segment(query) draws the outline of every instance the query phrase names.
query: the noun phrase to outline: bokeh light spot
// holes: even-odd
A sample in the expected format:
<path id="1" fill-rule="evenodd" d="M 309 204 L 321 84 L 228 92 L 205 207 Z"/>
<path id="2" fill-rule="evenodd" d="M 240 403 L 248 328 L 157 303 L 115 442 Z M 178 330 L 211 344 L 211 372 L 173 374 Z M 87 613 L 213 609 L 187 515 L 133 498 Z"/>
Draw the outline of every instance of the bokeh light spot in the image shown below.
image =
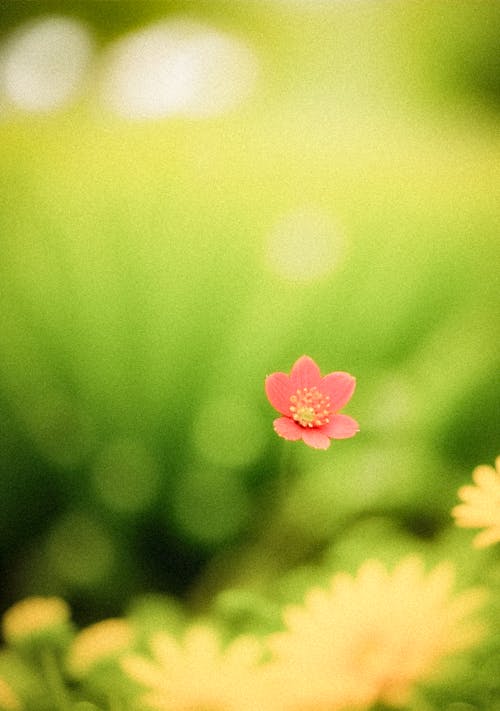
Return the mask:
<path id="1" fill-rule="evenodd" d="M 252 463 L 260 454 L 265 443 L 263 424 L 257 412 L 245 402 L 227 397 L 222 397 L 211 400 L 203 405 L 195 420 L 193 434 L 195 446 L 207 461 L 215 465 L 229 467 L 243 467 Z"/>
<path id="2" fill-rule="evenodd" d="M 370 427 L 382 430 L 393 430 L 393 428 L 407 425 L 412 422 L 412 408 L 413 394 L 409 383 L 401 376 L 394 373 L 387 376 L 376 389 L 373 398 L 373 405 L 371 409 L 372 414 L 371 418 Z"/>
<path id="3" fill-rule="evenodd" d="M 115 552 L 113 543 L 110 537 L 100 524 L 82 512 L 71 512 L 58 521 L 50 533 L 47 543 L 47 555 L 50 565 L 56 576 L 65 583 L 82 588 L 91 588 L 103 582 L 115 563 Z"/>
<path id="4" fill-rule="evenodd" d="M 158 23 L 119 40 L 110 50 L 103 71 L 101 94 L 103 102 L 119 115 L 131 119 L 154 119 L 166 116 L 203 117 L 221 114 L 241 103 L 253 90 L 258 70 L 258 62 L 252 49 L 241 40 L 218 30 L 193 21 L 179 19 L 174 21 Z"/>
<path id="5" fill-rule="evenodd" d="M 204 469 L 186 471 L 180 480 L 175 494 L 173 515 L 177 526 L 185 536 L 201 544 L 217 544 L 229 539 L 240 531 L 249 517 L 249 503 L 241 478 L 235 475 L 234 471 L 223 469 Z"/>
<path id="6" fill-rule="evenodd" d="M 60 107 L 70 100 L 81 87 L 93 53 L 93 41 L 86 26 L 78 20 L 56 16 L 36 20 L 19 28 L 9 39 L 4 49 L 1 67 L 3 90 L 12 104 L 27 112 L 41 112 L 50 111 Z"/>
<path id="7" fill-rule="evenodd" d="M 316 208 L 301 208 L 285 214 L 270 231 L 266 247 L 266 253 L 267 263 L 275 274 L 284 279 L 297 282 L 309 282 L 328 275 L 338 264 L 342 256 L 343 250 L 343 238 L 338 228 L 328 214 Z"/>
<path id="8" fill-rule="evenodd" d="M 20 412 L 26 427 L 42 455 L 49 461 L 66 468 L 73 468 L 79 466 L 93 451 L 96 441 L 95 424 L 89 414 L 78 402 L 62 389 L 46 387 L 42 389 L 37 393 L 30 393 L 25 396 Z"/>
<path id="9" fill-rule="evenodd" d="M 132 513 L 144 510 L 154 498 L 159 486 L 161 475 L 159 467 L 149 452 L 141 442 L 132 439 L 122 438 L 112 442 L 101 452 L 94 465 L 92 472 L 92 480 L 95 491 L 98 495 L 109 508 L 120 513 Z"/>

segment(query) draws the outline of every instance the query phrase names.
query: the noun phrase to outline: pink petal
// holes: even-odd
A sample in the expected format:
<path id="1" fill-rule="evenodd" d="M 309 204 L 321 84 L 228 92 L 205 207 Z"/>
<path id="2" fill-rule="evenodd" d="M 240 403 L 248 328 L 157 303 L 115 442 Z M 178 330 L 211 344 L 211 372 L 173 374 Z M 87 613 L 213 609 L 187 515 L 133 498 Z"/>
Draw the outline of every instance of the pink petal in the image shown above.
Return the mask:
<path id="1" fill-rule="evenodd" d="M 303 432 L 303 428 L 297 424 L 294 420 L 288 417 L 281 417 L 274 420 L 273 427 L 277 434 L 286 439 L 292 441 L 296 441 L 302 438 Z"/>
<path id="2" fill-rule="evenodd" d="M 336 439 L 340 439 L 349 438 L 355 435 L 359 430 L 359 426 L 356 420 L 346 415 L 340 414 L 331 416 L 329 423 L 321 427 L 319 431 L 331 438 Z"/>
<path id="3" fill-rule="evenodd" d="M 302 438 L 305 443 L 309 446 L 316 449 L 321 449 L 326 450 L 330 445 L 330 440 L 328 436 L 321 430 L 317 428 L 302 428 Z"/>
<path id="4" fill-rule="evenodd" d="M 296 361 L 291 370 L 290 379 L 293 392 L 297 390 L 306 387 L 319 386 L 321 381 L 321 374 L 319 368 L 312 358 L 304 355 Z"/>
<path id="5" fill-rule="evenodd" d="M 267 376 L 265 383 L 265 390 L 268 398 L 272 406 L 279 412 L 285 415 L 290 415 L 290 397 L 294 392 L 291 385 L 289 376 L 281 372 L 277 372 Z"/>
<path id="6" fill-rule="evenodd" d="M 322 393 L 329 396 L 332 409 L 335 411 L 342 409 L 349 401 L 354 391 L 356 384 L 356 379 L 347 372 L 332 372 L 323 378 L 320 387 Z"/>

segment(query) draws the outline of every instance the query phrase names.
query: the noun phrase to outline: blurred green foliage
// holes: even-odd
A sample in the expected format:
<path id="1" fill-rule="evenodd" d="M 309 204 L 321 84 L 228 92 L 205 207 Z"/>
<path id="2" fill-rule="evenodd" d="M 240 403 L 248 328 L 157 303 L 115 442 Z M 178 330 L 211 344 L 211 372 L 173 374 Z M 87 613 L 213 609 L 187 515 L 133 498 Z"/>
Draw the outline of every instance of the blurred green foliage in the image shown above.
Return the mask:
<path id="1" fill-rule="evenodd" d="M 202 611 L 226 588 L 243 591 L 217 608 L 243 629 L 246 595 L 260 595 L 282 573 L 278 600 L 293 598 L 316 575 L 309 566 L 322 562 L 329 569 L 353 569 L 373 554 L 391 560 L 411 547 L 458 560 L 472 580 L 480 574 L 462 559 L 471 537 L 463 531 L 449 539 L 457 488 L 480 462 L 492 463 L 498 452 L 498 416 L 499 100 L 497 40 L 500 28 L 500 7 L 497 2 L 232 2 L 6 2 L 0 10 L 3 43 L 23 21 L 55 12 L 85 20 L 97 40 L 96 77 L 101 54 L 111 41 L 152 21 L 185 15 L 243 38 L 258 56 L 260 70 L 254 94 L 232 112 L 216 117 L 130 122 L 105 111 L 92 87 L 70 108 L 43 115 L 0 109 L 0 553 L 3 607 L 27 593 L 63 594 L 72 604 L 77 620 L 85 622 L 120 612 L 138 594 L 157 590 L 182 597 Z M 323 453 L 277 439 L 272 429 L 273 413 L 262 390 L 265 375 L 288 368 L 304 352 L 315 358 L 324 372 L 347 370 L 358 377 L 358 390 L 346 411 L 360 421 L 361 433 Z M 310 214 L 331 223 L 332 264 L 313 279 L 292 259 L 296 279 L 280 272 L 280 255 L 270 254 L 270 240 L 285 218 Z M 283 453 L 291 455 L 285 488 L 277 486 Z M 258 624 L 268 624 L 264 602 Z"/>

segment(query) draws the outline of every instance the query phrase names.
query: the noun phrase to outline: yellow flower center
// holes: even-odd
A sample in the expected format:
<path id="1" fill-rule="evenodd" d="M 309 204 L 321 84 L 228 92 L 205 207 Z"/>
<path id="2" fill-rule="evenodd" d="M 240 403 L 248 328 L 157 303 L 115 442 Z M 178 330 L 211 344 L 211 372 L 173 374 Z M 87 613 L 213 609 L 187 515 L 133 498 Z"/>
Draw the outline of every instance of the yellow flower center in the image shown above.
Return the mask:
<path id="1" fill-rule="evenodd" d="M 330 397 L 320 392 L 315 385 L 311 388 L 305 387 L 301 389 L 297 389 L 295 394 L 290 397 L 291 404 L 289 408 L 293 418 L 300 426 L 312 428 L 324 425 L 329 422 L 329 416 L 333 412 L 330 407 Z"/>

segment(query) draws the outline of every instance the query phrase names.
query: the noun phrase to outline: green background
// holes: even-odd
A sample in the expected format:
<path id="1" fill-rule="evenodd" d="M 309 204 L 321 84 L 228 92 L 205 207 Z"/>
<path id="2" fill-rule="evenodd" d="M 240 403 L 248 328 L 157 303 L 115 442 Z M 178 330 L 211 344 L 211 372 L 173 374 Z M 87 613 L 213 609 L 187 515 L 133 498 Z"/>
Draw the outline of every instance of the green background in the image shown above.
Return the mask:
<path id="1" fill-rule="evenodd" d="M 455 531 L 450 515 L 458 489 L 478 463 L 492 463 L 499 452 L 498 227 L 500 73 L 497 50 L 500 10 L 498 2 L 359 2 L 58 2 L 5 2 L 0 9 L 2 43 L 26 20 L 57 13 L 85 20 L 96 41 L 96 68 L 109 43 L 156 20 L 187 17 L 241 38 L 252 48 L 260 67 L 255 92 L 238 107 L 222 116 L 135 121 L 118 118 L 101 106 L 92 87 L 73 104 L 53 113 L 29 114 L 12 107 L 0 114 L 0 569 L 2 609 L 28 593 L 61 594 L 71 602 L 77 622 L 84 623 L 122 612 L 136 595 L 153 590 L 177 596 L 199 611 L 226 587 L 266 592 L 281 574 L 285 598 L 313 579 L 312 565 L 354 570 L 367 556 L 394 560 L 412 549 L 425 549 L 431 559 L 454 558 L 472 578 L 484 559 L 469 560 L 470 532 Z M 357 391 L 345 411 L 360 422 L 360 434 L 321 453 L 277 438 L 263 387 L 266 374 L 287 370 L 304 352 L 315 359 L 324 373 L 344 369 L 357 377 Z M 287 279 L 269 263 L 269 236 L 284 216 L 305 213 L 333 224 L 334 267 L 316 279 Z"/>

